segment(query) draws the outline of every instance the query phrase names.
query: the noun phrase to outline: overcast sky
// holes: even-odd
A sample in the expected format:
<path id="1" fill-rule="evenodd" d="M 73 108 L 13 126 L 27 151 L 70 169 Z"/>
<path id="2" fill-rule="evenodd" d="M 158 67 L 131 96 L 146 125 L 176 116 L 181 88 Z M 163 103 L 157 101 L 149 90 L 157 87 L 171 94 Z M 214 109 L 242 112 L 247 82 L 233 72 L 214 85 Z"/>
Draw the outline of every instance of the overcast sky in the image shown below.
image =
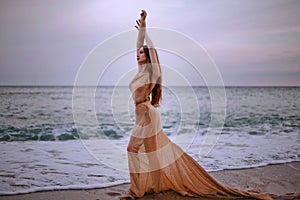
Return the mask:
<path id="1" fill-rule="evenodd" d="M 73 85 L 77 73 L 82 63 L 92 49 L 108 38 L 119 33 L 133 29 L 135 20 L 139 15 L 141 9 L 146 9 L 148 13 L 148 26 L 174 30 L 182 33 L 192 38 L 204 47 L 216 64 L 221 73 L 225 85 L 300 85 L 300 0 L 254 0 L 250 1 L 230 0 L 219 1 L 183 0 L 146 1 L 138 0 L 98 0 L 92 1 L 68 0 L 0 0 L 0 85 Z M 179 71 L 184 69 L 184 61 L 179 59 L 168 59 L 166 53 L 161 52 L 160 57 L 169 67 L 176 66 Z M 136 59 L 133 53 L 127 56 L 123 67 L 136 66 Z M 196 78 L 191 75 L 186 75 L 187 80 Z M 108 79 L 104 84 L 115 84 Z M 122 66 L 122 61 L 116 63 Z"/>

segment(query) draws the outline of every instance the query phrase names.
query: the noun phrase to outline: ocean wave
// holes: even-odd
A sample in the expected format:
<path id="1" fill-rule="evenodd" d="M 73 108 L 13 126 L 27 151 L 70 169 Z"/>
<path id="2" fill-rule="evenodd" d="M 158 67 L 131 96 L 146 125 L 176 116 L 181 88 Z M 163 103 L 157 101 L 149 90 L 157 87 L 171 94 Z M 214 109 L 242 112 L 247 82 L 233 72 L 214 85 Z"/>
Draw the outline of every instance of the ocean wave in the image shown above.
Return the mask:
<path id="1" fill-rule="evenodd" d="M 91 143 L 78 140 L 60 141 L 35 141 L 1 142 L 0 149 L 2 155 L 0 177 L 1 186 L 0 195 L 10 195 L 27 193 L 41 191 L 71 189 L 86 189 L 99 188 L 111 186 L 129 182 L 129 172 L 116 169 L 113 164 L 119 165 L 120 160 L 115 158 L 120 158 L 126 154 L 126 149 L 129 137 L 113 141 L 107 140 L 101 142 L 96 140 Z M 221 135 L 213 150 L 207 155 L 203 157 L 199 157 L 198 153 L 202 136 L 198 135 L 196 139 L 186 151 L 190 155 L 209 172 L 218 171 L 228 169 L 241 169 L 296 161 L 300 161 L 299 148 L 298 142 L 299 136 L 296 132 L 288 136 L 282 137 L 280 135 L 260 136 L 254 136 L 233 134 L 229 135 Z M 113 146 L 118 147 L 114 153 L 110 153 L 110 150 Z M 127 160 L 123 158 L 121 165 L 127 165 Z M 94 155 L 101 155 L 98 161 Z M 89 151 L 92 147 L 94 154 Z M 179 146 L 185 145 L 178 143 Z M 93 144 L 89 147 L 87 144 Z"/>
<path id="2" fill-rule="evenodd" d="M 118 139 L 122 138 L 125 134 L 121 131 L 113 126 L 107 126 L 101 129 L 101 126 L 97 127 L 85 126 L 87 127 L 81 126 L 78 130 L 74 124 L 55 124 L 57 125 L 49 124 L 43 124 L 41 125 L 22 127 L 9 126 L 1 125 L 0 128 L 0 141 L 5 141 L 9 142 L 18 141 L 61 141 L 83 139 L 90 139 L 107 137 L 111 139 Z"/>

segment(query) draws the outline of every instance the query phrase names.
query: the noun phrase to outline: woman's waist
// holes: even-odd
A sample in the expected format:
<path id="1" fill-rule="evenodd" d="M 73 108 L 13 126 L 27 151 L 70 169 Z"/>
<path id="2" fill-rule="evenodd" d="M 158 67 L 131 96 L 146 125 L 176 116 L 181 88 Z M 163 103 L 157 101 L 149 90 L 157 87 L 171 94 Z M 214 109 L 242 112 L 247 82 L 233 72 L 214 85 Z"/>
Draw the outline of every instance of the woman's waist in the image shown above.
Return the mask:
<path id="1" fill-rule="evenodd" d="M 148 98 L 139 99 L 135 100 L 135 106 L 138 106 L 139 104 L 146 103 L 150 103 L 150 97 L 146 97 Z"/>

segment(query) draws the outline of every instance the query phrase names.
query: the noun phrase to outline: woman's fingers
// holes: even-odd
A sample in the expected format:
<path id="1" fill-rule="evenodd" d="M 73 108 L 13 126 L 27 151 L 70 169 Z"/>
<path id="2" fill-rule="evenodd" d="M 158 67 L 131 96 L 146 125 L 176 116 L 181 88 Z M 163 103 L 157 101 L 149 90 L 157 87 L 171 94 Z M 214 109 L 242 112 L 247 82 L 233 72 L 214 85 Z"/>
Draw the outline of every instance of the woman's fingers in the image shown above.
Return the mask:
<path id="1" fill-rule="evenodd" d="M 143 20 L 144 22 L 147 15 L 146 11 L 145 10 L 141 10 L 141 15 L 140 13 L 141 18 L 138 19 L 137 18 L 135 27 L 138 31 L 140 29 L 142 22 Z"/>
<path id="2" fill-rule="evenodd" d="M 140 26 L 140 20 L 136 20 L 137 25 Z"/>
<path id="3" fill-rule="evenodd" d="M 146 17 L 147 13 L 146 10 L 141 10 L 141 16 L 142 16 Z"/>
<path id="4" fill-rule="evenodd" d="M 138 20 L 137 18 L 135 27 L 138 31 L 140 28 L 141 24 L 141 20 L 139 18 Z"/>
<path id="5" fill-rule="evenodd" d="M 141 26 L 141 22 L 142 24 L 141 19 L 137 19 L 136 21 L 135 19 L 136 25 L 134 27 L 138 30 L 140 30 Z"/>
<path id="6" fill-rule="evenodd" d="M 145 20 L 147 15 L 147 12 L 145 10 L 141 10 L 141 14 L 140 15 L 142 20 Z"/>

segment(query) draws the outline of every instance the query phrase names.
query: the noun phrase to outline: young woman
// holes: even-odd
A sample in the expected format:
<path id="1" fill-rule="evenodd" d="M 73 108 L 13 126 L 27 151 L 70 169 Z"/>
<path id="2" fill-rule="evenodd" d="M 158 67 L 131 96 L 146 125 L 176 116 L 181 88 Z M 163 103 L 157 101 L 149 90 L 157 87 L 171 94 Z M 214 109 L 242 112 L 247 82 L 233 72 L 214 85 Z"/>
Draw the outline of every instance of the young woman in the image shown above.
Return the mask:
<path id="1" fill-rule="evenodd" d="M 143 196 L 147 193 L 171 190 L 175 191 L 184 196 L 191 196 L 195 197 L 200 196 L 210 197 L 229 198 L 231 199 L 240 198 L 272 199 L 276 196 L 268 194 L 262 194 L 252 191 L 243 191 L 229 187 L 219 182 L 208 173 L 191 157 L 184 152 L 180 147 L 173 143 L 169 139 L 162 129 L 160 115 L 156 108 L 159 105 L 162 98 L 162 75 L 158 55 L 154 47 L 152 42 L 146 32 L 146 18 L 147 14 L 145 10 L 142 10 L 140 19 L 136 21 L 136 27 L 139 31 L 137 41 L 137 52 L 138 72 L 130 83 L 129 87 L 133 95 L 133 99 L 135 104 L 136 120 L 128 146 L 128 160 L 131 184 L 129 190 L 121 199 L 132 199 Z M 144 45 L 145 40 L 148 46 Z"/>

